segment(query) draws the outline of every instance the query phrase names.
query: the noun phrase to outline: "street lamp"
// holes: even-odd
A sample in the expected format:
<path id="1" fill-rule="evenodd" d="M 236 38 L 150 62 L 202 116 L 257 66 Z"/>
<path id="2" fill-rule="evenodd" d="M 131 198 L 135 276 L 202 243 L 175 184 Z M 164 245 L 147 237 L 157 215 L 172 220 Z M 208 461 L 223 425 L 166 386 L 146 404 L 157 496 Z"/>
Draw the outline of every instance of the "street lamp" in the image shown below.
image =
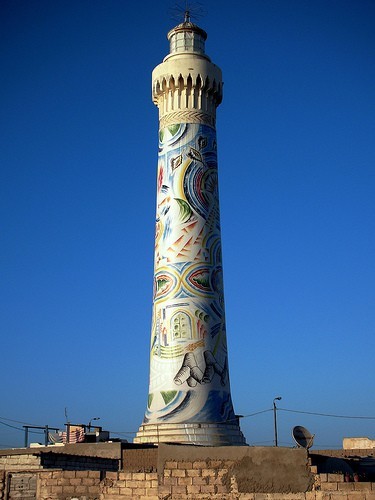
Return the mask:
<path id="1" fill-rule="evenodd" d="M 275 397 L 273 401 L 274 422 L 274 428 L 275 444 L 276 448 L 278 446 L 278 442 L 277 427 L 277 412 L 276 401 L 278 401 L 282 399 L 282 397 L 278 396 L 280 397 Z"/>
<path id="2" fill-rule="evenodd" d="M 94 421 L 100 420 L 100 417 L 95 417 L 91 419 L 88 424 L 88 430 L 90 433 L 91 429 L 91 422 Z"/>

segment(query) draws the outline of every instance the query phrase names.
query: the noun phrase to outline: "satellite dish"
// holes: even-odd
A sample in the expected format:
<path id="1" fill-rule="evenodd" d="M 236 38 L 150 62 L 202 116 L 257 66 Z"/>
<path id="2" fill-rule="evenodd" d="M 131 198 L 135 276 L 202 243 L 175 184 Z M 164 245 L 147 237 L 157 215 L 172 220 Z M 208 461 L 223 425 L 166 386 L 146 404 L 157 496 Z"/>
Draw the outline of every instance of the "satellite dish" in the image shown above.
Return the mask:
<path id="1" fill-rule="evenodd" d="M 314 435 L 309 432 L 305 427 L 301 426 L 295 426 L 292 431 L 292 436 L 295 441 L 296 442 L 298 447 L 303 447 L 301 448 L 309 449 L 313 444 Z"/>

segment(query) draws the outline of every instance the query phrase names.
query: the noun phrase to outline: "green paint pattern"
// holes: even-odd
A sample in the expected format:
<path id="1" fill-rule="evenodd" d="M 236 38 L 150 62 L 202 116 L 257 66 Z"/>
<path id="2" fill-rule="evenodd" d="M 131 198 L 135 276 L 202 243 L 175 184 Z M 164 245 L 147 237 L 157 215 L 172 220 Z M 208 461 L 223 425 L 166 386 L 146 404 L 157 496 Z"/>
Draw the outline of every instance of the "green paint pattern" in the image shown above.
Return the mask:
<path id="1" fill-rule="evenodd" d="M 181 221 L 184 223 L 188 221 L 192 215 L 192 211 L 188 203 L 182 199 L 176 198 L 175 199 L 179 206 L 180 211 L 179 216 Z"/>
<path id="2" fill-rule="evenodd" d="M 170 403 L 174 398 L 177 393 L 177 391 L 170 390 L 172 391 L 161 391 L 161 394 L 166 405 Z"/>
<path id="3" fill-rule="evenodd" d="M 148 396 L 148 408 L 152 407 L 151 406 L 154 395 L 155 394 L 150 393 Z"/>

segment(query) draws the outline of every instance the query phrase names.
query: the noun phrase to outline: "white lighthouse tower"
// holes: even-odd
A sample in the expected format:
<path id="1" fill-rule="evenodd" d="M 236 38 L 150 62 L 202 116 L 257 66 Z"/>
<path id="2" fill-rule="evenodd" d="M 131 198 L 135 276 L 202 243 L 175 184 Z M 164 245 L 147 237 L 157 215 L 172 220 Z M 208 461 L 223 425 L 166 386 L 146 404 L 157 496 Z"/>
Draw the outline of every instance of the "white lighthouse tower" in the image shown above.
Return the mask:
<path id="1" fill-rule="evenodd" d="M 205 53 L 206 32 L 190 21 L 189 13 L 185 12 L 185 21 L 169 32 L 170 52 L 154 70 L 152 76 L 152 99 L 159 109 L 159 157 L 158 161 L 153 310 L 150 352 L 150 375 L 148 404 L 143 422 L 135 438 L 135 443 L 157 443 L 161 442 L 190 443 L 202 445 L 242 445 L 246 444 L 233 408 L 230 391 L 224 301 L 218 185 L 216 128 L 216 109 L 222 99 L 222 82 L 221 71 Z"/>

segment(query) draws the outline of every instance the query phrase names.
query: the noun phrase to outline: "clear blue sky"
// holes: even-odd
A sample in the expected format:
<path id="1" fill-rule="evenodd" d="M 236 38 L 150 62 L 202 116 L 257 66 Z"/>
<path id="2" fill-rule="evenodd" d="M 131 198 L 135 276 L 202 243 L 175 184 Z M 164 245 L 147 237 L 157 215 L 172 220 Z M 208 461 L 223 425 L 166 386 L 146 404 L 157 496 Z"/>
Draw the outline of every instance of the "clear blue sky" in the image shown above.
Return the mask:
<path id="1" fill-rule="evenodd" d="M 86 423 L 98 415 L 104 428 L 118 432 L 136 432 L 142 420 L 147 401 L 152 288 L 157 151 L 158 112 L 151 100 L 151 71 L 169 51 L 165 33 L 180 21 L 170 15 L 174 2 L 132 2 L 124 0 L 2 0 L 0 7 L 0 91 L 1 320 L 1 365 L 0 446 L 22 446 L 24 433 L 9 426 L 22 427 L 22 423 L 63 427 L 66 407 L 70 421 Z M 374 417 L 375 235 L 375 3 L 371 0 L 256 0 L 235 2 L 206 0 L 198 24 L 208 32 L 207 53 L 223 71 L 224 97 L 217 120 L 225 291 L 232 394 L 236 412 L 245 415 L 272 408 L 273 397 L 281 395 L 280 408 L 319 413 Z M 302 424 L 315 434 L 317 447 L 341 446 L 343 436 L 374 436 L 375 420 L 339 419 L 280 411 L 278 415 L 280 444 L 292 446 L 291 427 Z M 272 445 L 273 435 L 272 411 L 241 420 L 248 443 Z"/>

